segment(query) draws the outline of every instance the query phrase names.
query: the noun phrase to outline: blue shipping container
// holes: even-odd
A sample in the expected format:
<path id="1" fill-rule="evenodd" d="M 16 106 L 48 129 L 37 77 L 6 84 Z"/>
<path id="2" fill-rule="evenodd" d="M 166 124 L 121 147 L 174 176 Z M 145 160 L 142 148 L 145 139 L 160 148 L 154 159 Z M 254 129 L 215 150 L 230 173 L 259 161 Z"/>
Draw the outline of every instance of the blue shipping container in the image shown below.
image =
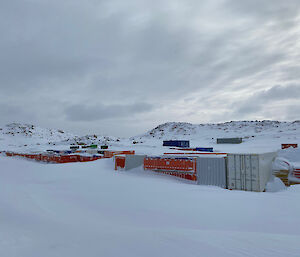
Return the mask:
<path id="1" fill-rule="evenodd" d="M 198 151 L 212 152 L 213 152 L 213 148 L 212 147 L 210 148 L 199 148 L 201 147 L 197 148 L 196 146 L 195 150 Z"/>
<path id="2" fill-rule="evenodd" d="M 189 141 L 185 140 L 170 140 L 166 141 L 163 141 L 163 146 L 169 146 L 182 147 L 186 148 L 190 147 L 190 145 Z"/>

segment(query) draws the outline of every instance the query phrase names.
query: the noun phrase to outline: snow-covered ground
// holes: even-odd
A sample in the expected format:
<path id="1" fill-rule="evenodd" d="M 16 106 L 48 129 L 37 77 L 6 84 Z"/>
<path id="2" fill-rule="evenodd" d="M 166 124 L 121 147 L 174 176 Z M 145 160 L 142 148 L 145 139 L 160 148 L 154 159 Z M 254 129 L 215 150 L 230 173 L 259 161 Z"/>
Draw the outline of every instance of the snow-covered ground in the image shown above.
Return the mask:
<path id="1" fill-rule="evenodd" d="M 47 164 L 15 158 L 0 157 L 0 257 L 11 257 L 112 256 L 229 256 L 293 257 L 300 256 L 300 185 L 292 186 L 285 190 L 273 193 L 259 193 L 227 190 L 210 186 L 200 186 L 188 181 L 144 171 L 140 168 L 129 171 L 114 171 L 113 159 L 105 159 L 87 163 Z M 162 146 L 162 139 L 189 139 L 192 147 L 211 147 L 220 152 L 266 152 L 277 151 L 282 143 L 300 143 L 300 122 L 285 122 L 235 122 L 231 123 L 195 125 L 184 123 L 168 123 L 161 125 L 145 134 L 127 139 L 104 137 L 96 135 L 80 137 L 60 130 L 45 129 L 23 124 L 11 124 L 0 129 L 0 150 L 9 150 L 21 152 L 42 151 L 49 149 L 68 149 L 70 144 L 80 141 L 88 143 L 107 143 L 110 149 L 123 150 L 134 150 L 140 154 L 156 155 L 174 151 Z M 216 137 L 242 137 L 244 142 L 237 145 L 216 145 Z M 299 151 L 294 151 L 291 161 L 295 163 L 300 161 Z M 282 157 L 289 158 L 288 151 L 280 151 Z"/>
<path id="2" fill-rule="evenodd" d="M 226 190 L 214 187 L 196 185 L 176 178 L 155 174 L 138 169 L 130 172 L 114 172 L 111 158 L 88 163 L 58 164 L 46 164 L 18 159 L 3 157 L 0 160 L 0 228 L 0 256 L 15 257 L 50 257 L 70 256 L 74 257 L 125 256 L 225 256 L 298 257 L 300 252 L 300 205 L 298 204 L 300 195 L 300 184 L 276 193 L 258 193 Z"/>

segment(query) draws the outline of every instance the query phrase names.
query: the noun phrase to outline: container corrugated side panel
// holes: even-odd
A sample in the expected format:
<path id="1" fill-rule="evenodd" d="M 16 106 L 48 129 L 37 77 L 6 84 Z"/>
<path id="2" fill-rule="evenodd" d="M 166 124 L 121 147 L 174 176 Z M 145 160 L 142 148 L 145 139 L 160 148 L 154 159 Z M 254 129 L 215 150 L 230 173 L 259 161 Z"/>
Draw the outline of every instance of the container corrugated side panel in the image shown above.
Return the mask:
<path id="1" fill-rule="evenodd" d="M 244 190 L 249 191 L 257 191 L 255 192 L 263 191 L 260 187 L 260 181 L 259 162 L 259 156 L 257 155 L 245 155 L 244 158 L 245 173 L 244 175 L 245 179 L 244 186 Z"/>
<path id="2" fill-rule="evenodd" d="M 229 154 L 227 157 L 227 185 L 228 189 L 234 189 L 241 190 L 240 171 L 240 167 L 238 167 L 238 166 L 240 162 L 239 160 L 235 160 L 237 159 L 237 155 L 233 155 Z M 237 174 L 237 170 L 239 171 Z"/>
<path id="3" fill-rule="evenodd" d="M 129 170 L 135 168 L 136 168 L 143 165 L 144 161 L 144 158 L 147 156 L 145 155 L 126 155 L 125 166 L 125 170 Z"/>
<path id="4" fill-rule="evenodd" d="M 226 162 L 225 158 L 197 158 L 197 183 L 200 185 L 209 185 L 218 186 L 223 188 L 227 188 L 226 181 Z"/>

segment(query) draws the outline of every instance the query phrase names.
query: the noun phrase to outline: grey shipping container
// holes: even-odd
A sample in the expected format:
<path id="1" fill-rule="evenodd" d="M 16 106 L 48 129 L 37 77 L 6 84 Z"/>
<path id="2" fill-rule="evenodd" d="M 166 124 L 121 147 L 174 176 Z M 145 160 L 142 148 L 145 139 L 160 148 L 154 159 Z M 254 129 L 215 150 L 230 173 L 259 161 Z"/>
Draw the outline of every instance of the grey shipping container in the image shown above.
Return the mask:
<path id="1" fill-rule="evenodd" d="M 204 158 L 200 157 L 198 158 L 197 159 L 197 184 L 202 185 L 209 185 L 218 186 L 223 188 L 227 188 L 226 181 L 226 161 L 225 157 L 214 157 Z"/>
<path id="2" fill-rule="evenodd" d="M 129 170 L 143 165 L 144 161 L 144 158 L 147 156 L 145 155 L 126 155 L 125 162 L 125 170 Z"/>
<path id="3" fill-rule="evenodd" d="M 242 143 L 242 138 L 217 138 L 217 144 L 238 144 Z"/>
<path id="4" fill-rule="evenodd" d="M 270 178 L 272 170 L 272 163 L 277 154 L 278 153 L 265 153 L 263 154 L 228 154 L 227 161 L 227 183 L 228 189 L 235 189 L 240 190 L 261 192 L 265 190 L 266 185 Z"/>

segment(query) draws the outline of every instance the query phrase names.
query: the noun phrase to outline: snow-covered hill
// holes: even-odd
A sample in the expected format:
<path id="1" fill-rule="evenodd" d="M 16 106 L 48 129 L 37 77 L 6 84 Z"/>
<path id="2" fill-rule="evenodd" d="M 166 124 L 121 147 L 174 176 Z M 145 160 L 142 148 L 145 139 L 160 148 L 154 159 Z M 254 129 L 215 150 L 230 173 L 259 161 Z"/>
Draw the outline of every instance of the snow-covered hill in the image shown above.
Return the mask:
<path id="1" fill-rule="evenodd" d="M 300 121 L 288 122 L 270 121 L 266 120 L 264 121 L 233 121 L 224 123 L 212 124 L 194 124 L 178 122 L 170 122 L 162 124 L 151 130 L 145 134 L 140 136 L 139 139 L 146 138 L 169 139 L 179 138 L 186 139 L 200 138 L 198 137 L 209 139 L 220 137 L 240 137 L 247 139 L 251 137 L 255 137 L 267 134 L 270 135 L 270 134 L 275 135 L 278 137 L 288 136 L 292 137 L 300 132 Z"/>
<path id="2" fill-rule="evenodd" d="M 170 122 L 162 124 L 142 135 L 130 138 L 133 141 L 149 145 L 161 145 L 163 140 L 179 139 L 190 140 L 191 146 L 194 147 L 198 146 L 203 147 L 212 146 L 220 151 L 235 152 L 240 151 L 247 152 L 249 151 L 254 152 L 273 151 L 279 149 L 282 143 L 300 143 L 300 121 L 288 122 L 270 121 L 267 120 L 263 121 L 233 121 L 224 123 L 212 124 L 194 124 L 179 122 Z M 216 145 L 216 138 L 222 138 L 224 137 L 239 137 L 243 138 L 243 143 L 239 145 Z"/>
<path id="3" fill-rule="evenodd" d="M 96 135 L 92 135 L 80 136 L 57 129 L 43 128 L 30 124 L 12 123 L 0 128 L 0 150 L 15 150 L 20 151 L 20 149 L 27 151 L 42 150 L 51 146 L 53 148 L 52 146 L 65 148 L 67 145 L 79 143 L 83 143 L 87 144 L 98 143 L 98 144 L 105 143 L 116 140 L 118 140 L 114 138 Z"/>
<path id="4" fill-rule="evenodd" d="M 300 144 L 300 121 L 289 122 L 269 121 L 233 121 L 229 122 L 216 124 L 194 124 L 178 122 L 170 122 L 162 124 L 144 134 L 127 139 L 103 136 L 96 134 L 92 135 L 80 136 L 69 133 L 59 129 L 53 129 L 41 128 L 34 125 L 15 123 L 9 124 L 0 129 L 0 150 L 18 150 L 27 151 L 44 150 L 48 148 L 65 149 L 71 144 L 81 143 L 92 144 L 108 144 L 115 148 L 130 149 L 136 150 L 140 153 L 153 154 L 159 154 L 164 152 L 167 148 L 162 148 L 162 140 L 183 139 L 190 140 L 191 147 L 214 147 L 215 151 L 238 152 L 258 152 L 275 151 L 280 148 L 281 143 L 296 143 Z M 216 139 L 220 137 L 239 137 L 243 138 L 243 143 L 239 145 L 216 145 Z"/>

